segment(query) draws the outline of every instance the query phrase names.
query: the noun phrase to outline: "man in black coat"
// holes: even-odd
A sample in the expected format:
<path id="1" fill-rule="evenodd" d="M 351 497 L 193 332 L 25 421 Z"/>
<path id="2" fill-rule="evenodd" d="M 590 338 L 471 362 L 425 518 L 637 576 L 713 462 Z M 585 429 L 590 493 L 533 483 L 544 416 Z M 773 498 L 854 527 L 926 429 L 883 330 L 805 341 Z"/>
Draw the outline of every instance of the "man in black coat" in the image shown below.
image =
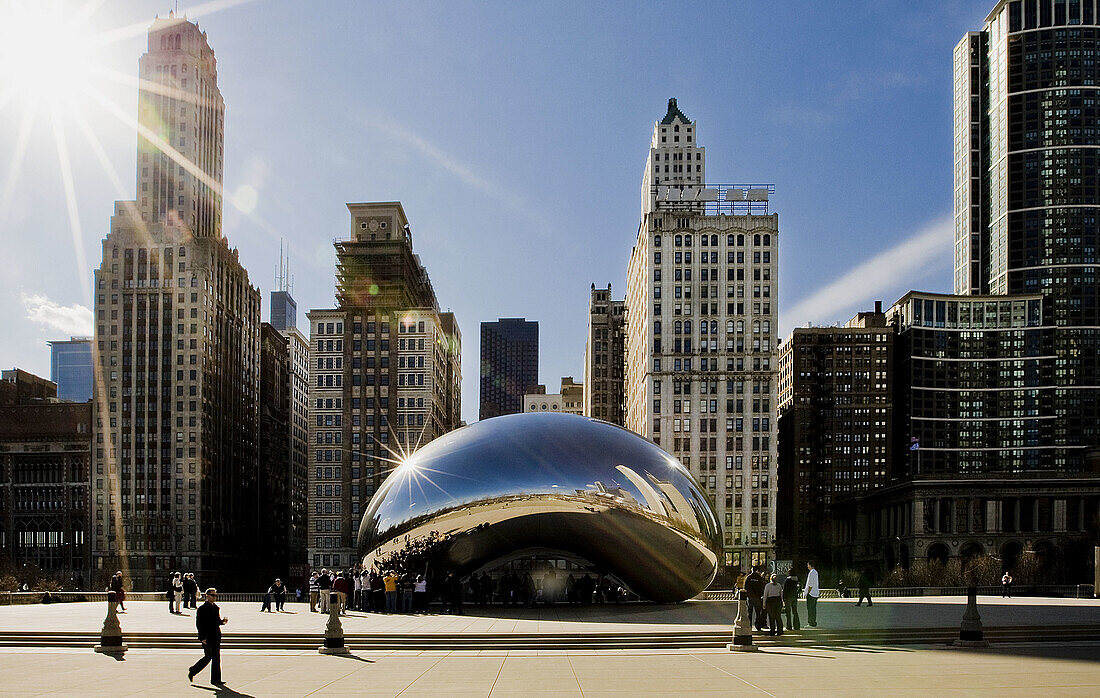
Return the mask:
<path id="1" fill-rule="evenodd" d="M 762 630 L 762 626 L 767 624 L 763 607 L 763 593 L 765 584 L 764 579 L 758 567 L 754 567 L 746 579 L 745 584 L 745 589 L 748 594 L 755 627 L 758 632 Z"/>
<path id="2" fill-rule="evenodd" d="M 792 568 L 785 580 L 783 587 L 784 610 L 786 622 L 786 626 L 795 630 L 800 630 L 800 620 L 798 612 L 798 597 L 801 589 L 797 575 Z"/>
<path id="3" fill-rule="evenodd" d="M 221 628 L 229 619 L 220 617 L 219 607 L 215 604 L 217 593 L 216 589 L 212 587 L 206 590 L 206 602 L 198 608 L 196 615 L 196 623 L 199 639 L 203 646 L 204 656 L 189 669 L 188 674 L 189 681 L 193 681 L 196 674 L 204 668 L 207 664 L 211 664 L 211 683 L 217 685 L 225 684 L 221 677 L 220 658 Z"/>

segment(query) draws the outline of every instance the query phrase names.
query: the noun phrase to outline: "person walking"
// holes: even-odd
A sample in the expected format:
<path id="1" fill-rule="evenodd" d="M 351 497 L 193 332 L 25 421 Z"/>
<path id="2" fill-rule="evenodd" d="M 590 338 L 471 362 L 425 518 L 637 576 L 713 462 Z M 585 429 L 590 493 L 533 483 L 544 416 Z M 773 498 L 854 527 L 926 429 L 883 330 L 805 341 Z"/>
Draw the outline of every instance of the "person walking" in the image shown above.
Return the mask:
<path id="1" fill-rule="evenodd" d="M 820 594 L 819 574 L 811 560 L 807 565 L 808 572 L 804 590 L 807 607 L 807 620 L 810 627 L 817 627 L 817 604 Z"/>
<path id="2" fill-rule="evenodd" d="M 169 613 L 172 614 L 176 613 L 174 599 L 174 575 L 170 573 L 168 574 L 165 592 L 165 598 L 168 604 Z"/>
<path id="3" fill-rule="evenodd" d="M 1002 598 L 1011 598 L 1011 589 L 1013 581 L 1012 575 L 1006 571 L 1002 578 Z"/>
<path id="4" fill-rule="evenodd" d="M 767 615 L 770 628 L 769 634 L 774 636 L 783 635 L 782 613 L 783 599 L 783 591 L 778 582 L 777 574 L 772 574 L 763 590 L 763 602 Z"/>
<path id="5" fill-rule="evenodd" d="M 319 577 L 318 573 L 315 571 L 311 573 L 308 584 L 310 603 L 310 612 L 317 612 L 319 600 L 319 586 L 318 581 Z"/>
<path id="6" fill-rule="evenodd" d="M 211 663 L 211 683 L 217 685 L 225 684 L 221 676 L 220 653 L 220 646 L 222 637 L 221 626 L 228 622 L 228 618 L 221 617 L 219 608 L 216 604 L 217 590 L 212 587 L 205 591 L 205 602 L 196 612 L 196 625 L 199 639 L 202 645 L 204 654 L 202 658 L 188 669 L 188 680 L 193 681 L 196 674 Z"/>
<path id="7" fill-rule="evenodd" d="M 800 620 L 798 610 L 798 600 L 800 589 L 797 575 L 792 568 L 783 584 L 784 609 L 785 615 L 786 627 L 796 631 L 800 630 Z"/>
<path id="8" fill-rule="evenodd" d="M 859 599 L 856 606 L 861 606 L 864 598 L 866 598 L 868 607 L 872 606 L 870 589 L 873 583 L 873 578 L 869 569 L 865 568 L 860 575 L 858 582 L 859 592 Z"/>

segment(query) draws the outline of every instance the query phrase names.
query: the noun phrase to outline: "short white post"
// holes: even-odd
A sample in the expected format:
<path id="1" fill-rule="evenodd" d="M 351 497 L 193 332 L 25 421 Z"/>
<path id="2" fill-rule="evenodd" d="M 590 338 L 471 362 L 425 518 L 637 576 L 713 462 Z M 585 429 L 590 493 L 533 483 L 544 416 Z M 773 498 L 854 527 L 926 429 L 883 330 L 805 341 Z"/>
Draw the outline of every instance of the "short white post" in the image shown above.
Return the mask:
<path id="1" fill-rule="evenodd" d="M 117 615 L 117 596 L 115 591 L 109 591 L 107 595 L 107 613 L 101 630 L 100 643 L 93 648 L 95 652 L 113 655 L 122 655 L 129 649 L 123 642 L 122 630 Z"/>
<path id="2" fill-rule="evenodd" d="M 331 591 L 329 595 L 329 619 L 326 627 L 324 643 L 319 649 L 320 654 L 350 654 L 344 642 L 344 635 L 339 615 L 340 606 L 337 592 Z"/>
<path id="3" fill-rule="evenodd" d="M 760 648 L 752 642 L 752 629 L 749 620 L 747 594 L 745 590 L 739 590 L 737 594 L 738 609 L 732 636 L 732 643 L 727 645 L 727 649 L 731 651 L 755 651 Z"/>

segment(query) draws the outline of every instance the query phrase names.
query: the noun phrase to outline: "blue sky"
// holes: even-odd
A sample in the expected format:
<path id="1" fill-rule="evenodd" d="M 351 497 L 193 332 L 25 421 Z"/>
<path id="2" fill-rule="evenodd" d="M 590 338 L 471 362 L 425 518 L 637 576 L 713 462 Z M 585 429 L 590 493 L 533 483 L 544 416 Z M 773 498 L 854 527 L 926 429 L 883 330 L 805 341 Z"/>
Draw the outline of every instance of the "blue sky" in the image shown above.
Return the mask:
<path id="1" fill-rule="evenodd" d="M 779 307 L 783 332 L 796 325 L 841 322 L 879 298 L 889 304 L 911 289 L 951 290 L 951 55 L 965 31 L 979 29 L 993 2 L 594 3 L 590 2 L 229 2 L 179 3 L 210 34 L 226 106 L 224 231 L 267 301 L 281 237 L 290 245 L 301 325 L 305 309 L 333 306 L 334 238 L 348 235 L 347 201 L 401 200 L 410 219 L 416 251 L 429 271 L 442 307 L 456 311 L 463 337 L 463 417 L 476 420 L 479 323 L 518 315 L 541 322 L 540 378 L 553 390 L 562 375 L 582 376 L 589 285 L 612 283 L 616 297 L 624 293 L 627 262 L 638 227 L 639 187 L 653 123 L 664 115 L 669 96 L 698 124 L 711 182 L 774 182 L 773 211 L 780 213 Z M 70 218 L 51 110 L 41 107 L 31 116 L 23 164 L 13 169 L 29 97 L 0 83 L 0 241 L 0 367 L 18 366 L 48 376 L 48 341 L 90 326 L 88 286 L 116 198 L 133 198 L 135 134 L 99 101 L 136 115 L 136 89 L 121 82 L 93 76 L 56 110 L 71 164 L 75 217 Z M 145 46 L 143 28 L 172 2 L 99 2 L 81 24 L 88 33 L 133 26 L 121 39 L 90 50 L 87 63 L 132 76 Z M 95 141 L 123 186 L 119 193 L 96 153 Z M 7 53 L 0 77 L 24 69 Z M 0 23 L 13 2 L 0 0 Z"/>

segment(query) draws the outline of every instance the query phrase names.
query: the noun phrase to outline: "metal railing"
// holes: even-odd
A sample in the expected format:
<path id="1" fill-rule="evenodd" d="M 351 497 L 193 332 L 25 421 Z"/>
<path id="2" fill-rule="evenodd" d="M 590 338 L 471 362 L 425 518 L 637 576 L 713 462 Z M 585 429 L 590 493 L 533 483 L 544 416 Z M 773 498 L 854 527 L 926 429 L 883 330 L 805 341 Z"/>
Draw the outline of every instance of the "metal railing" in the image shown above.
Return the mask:
<path id="1" fill-rule="evenodd" d="M 1013 596 L 1091 599 L 1095 597 L 1094 585 L 1080 584 L 1078 585 L 1043 585 L 1039 586 L 1015 585 L 1012 590 Z M 934 596 L 967 596 L 968 587 L 897 587 L 871 588 L 871 597 L 878 598 Z M 736 597 L 734 590 L 707 590 L 696 596 L 693 600 L 708 601 L 734 601 Z M 1003 588 L 999 585 L 977 586 L 978 595 L 1000 595 Z M 821 589 L 820 598 L 841 598 L 840 593 L 835 589 Z M 858 596 L 858 590 L 849 588 L 848 591 L 851 596 Z"/>

